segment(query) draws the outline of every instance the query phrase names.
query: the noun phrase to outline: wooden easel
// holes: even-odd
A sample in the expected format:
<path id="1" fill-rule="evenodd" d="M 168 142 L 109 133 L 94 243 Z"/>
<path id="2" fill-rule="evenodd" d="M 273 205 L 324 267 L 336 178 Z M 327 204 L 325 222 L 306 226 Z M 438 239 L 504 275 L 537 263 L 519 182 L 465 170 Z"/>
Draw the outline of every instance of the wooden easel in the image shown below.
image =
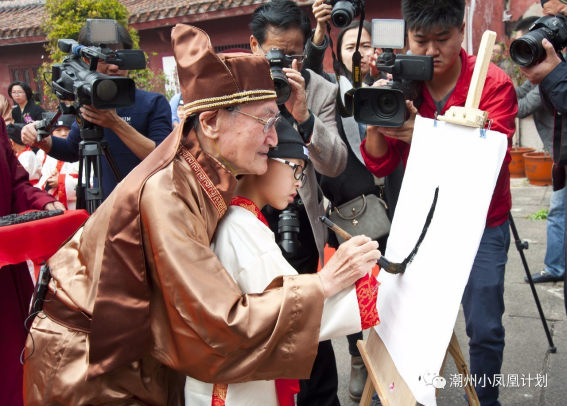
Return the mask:
<path id="1" fill-rule="evenodd" d="M 414 406 L 418 404 L 407 384 L 400 375 L 385 345 L 375 329 L 371 329 L 367 343 L 359 339 L 357 345 L 368 371 L 368 378 L 360 402 L 360 406 L 370 406 L 374 391 L 376 391 L 383 406 Z M 487 30 L 483 35 L 465 106 L 461 107 L 451 106 L 444 116 L 437 117 L 438 120 L 469 127 L 484 128 L 489 114 L 478 109 L 496 37 L 496 33 Z M 462 383 L 470 405 L 475 406 L 480 406 L 475 389 L 471 384 L 470 374 L 454 331 L 439 374 L 442 377 L 448 353 L 453 357 L 459 374 L 464 378 Z M 390 390 L 390 384 L 395 382 L 395 390 Z"/>
<path id="2" fill-rule="evenodd" d="M 383 342 L 375 330 L 371 329 L 367 343 L 359 339 L 357 345 L 368 371 L 368 378 L 360 402 L 360 406 L 370 406 L 374 392 L 376 391 L 383 406 L 416 406 L 418 403 L 406 383 L 400 375 Z M 470 385 L 471 379 L 466 379 L 470 374 L 456 337 L 453 333 L 447 352 L 453 357 L 459 374 L 463 377 L 463 386 L 468 399 L 471 406 L 480 406 L 474 386 Z M 446 356 L 439 374 L 442 377 L 447 356 Z M 390 382 L 395 382 L 395 390 L 389 391 Z M 380 365 L 374 365 L 378 359 Z"/>

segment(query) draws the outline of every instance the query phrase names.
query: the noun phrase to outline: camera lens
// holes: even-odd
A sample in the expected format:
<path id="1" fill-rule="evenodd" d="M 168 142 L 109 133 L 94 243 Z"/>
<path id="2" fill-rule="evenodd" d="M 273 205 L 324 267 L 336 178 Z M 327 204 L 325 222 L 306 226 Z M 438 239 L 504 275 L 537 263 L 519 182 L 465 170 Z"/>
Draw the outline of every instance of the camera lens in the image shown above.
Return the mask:
<path id="1" fill-rule="evenodd" d="M 335 4 L 332 10 L 331 17 L 332 22 L 335 27 L 339 28 L 343 28 L 347 26 L 351 23 L 353 19 L 356 15 L 356 11 L 353 6 L 349 1 L 340 1 Z"/>
<path id="2" fill-rule="evenodd" d="M 398 99 L 394 93 L 390 92 L 381 92 L 376 99 L 375 110 L 380 117 L 385 118 L 393 117 L 397 112 L 399 108 L 399 103 Z"/>
<path id="3" fill-rule="evenodd" d="M 107 79 L 99 82 L 96 87 L 96 94 L 99 99 L 104 102 L 109 102 L 113 101 L 116 97 L 118 93 L 118 87 L 113 80 Z"/>
<path id="4" fill-rule="evenodd" d="M 535 64 L 545 56 L 545 51 L 542 45 L 543 38 L 546 38 L 539 29 L 528 33 L 522 37 L 512 42 L 510 49 L 510 54 L 511 58 L 517 65 L 527 67 Z"/>
<path id="5" fill-rule="evenodd" d="M 276 98 L 276 104 L 280 105 L 284 104 L 289 98 L 291 94 L 291 87 L 286 75 L 280 67 L 272 67 L 271 72 L 277 97 Z"/>
<path id="6" fill-rule="evenodd" d="M 279 244 L 286 256 L 291 257 L 296 254 L 300 246 L 300 243 L 298 239 L 300 228 L 299 213 L 294 209 L 286 209 L 279 215 L 278 228 L 278 233 L 282 236 Z"/>

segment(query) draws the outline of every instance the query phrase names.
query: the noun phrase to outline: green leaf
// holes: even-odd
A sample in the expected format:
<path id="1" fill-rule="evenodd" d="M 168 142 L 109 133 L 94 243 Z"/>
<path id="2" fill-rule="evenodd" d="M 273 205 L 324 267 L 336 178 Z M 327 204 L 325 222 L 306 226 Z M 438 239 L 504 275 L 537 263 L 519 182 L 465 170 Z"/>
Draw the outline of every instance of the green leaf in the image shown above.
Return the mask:
<path id="1" fill-rule="evenodd" d="M 548 209 L 540 209 L 540 210 L 535 213 L 534 213 L 527 217 L 527 218 L 531 218 L 531 220 L 546 220 L 548 216 Z"/>

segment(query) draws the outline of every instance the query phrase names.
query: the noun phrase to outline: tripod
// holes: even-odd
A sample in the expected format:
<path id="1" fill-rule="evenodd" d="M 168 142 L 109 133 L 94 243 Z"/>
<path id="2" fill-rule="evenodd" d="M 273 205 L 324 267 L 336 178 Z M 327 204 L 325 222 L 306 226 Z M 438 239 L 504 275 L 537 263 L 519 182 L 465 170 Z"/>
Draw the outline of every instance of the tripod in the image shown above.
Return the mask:
<path id="1" fill-rule="evenodd" d="M 94 125 L 83 119 L 80 128 L 80 133 L 82 140 L 79 145 L 79 161 L 78 182 L 76 191 L 77 199 L 77 209 L 86 209 L 89 214 L 92 214 L 101 204 L 104 198 L 102 183 L 102 168 L 101 155 L 104 155 L 118 183 L 122 180 L 119 170 L 107 142 L 102 139 L 104 134 L 101 126 Z M 92 175 L 97 178 L 97 185 L 91 184 Z"/>
<path id="2" fill-rule="evenodd" d="M 547 338 L 549 345 L 548 351 L 551 353 L 556 353 L 556 347 L 555 347 L 539 300 L 531 275 L 525 256 L 523 251 L 529 248 L 528 242 L 523 242 L 520 238 L 513 219 L 511 211 L 509 214 L 509 219 L 510 225 L 513 235 L 516 247 L 520 255 L 531 289 L 533 295 Z"/>

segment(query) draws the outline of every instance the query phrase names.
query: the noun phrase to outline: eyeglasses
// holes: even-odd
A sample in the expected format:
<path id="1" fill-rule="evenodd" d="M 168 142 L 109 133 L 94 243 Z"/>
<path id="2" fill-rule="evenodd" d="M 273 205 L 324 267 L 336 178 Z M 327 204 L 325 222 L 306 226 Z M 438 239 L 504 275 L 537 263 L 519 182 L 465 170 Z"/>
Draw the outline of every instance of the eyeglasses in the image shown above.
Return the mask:
<path id="1" fill-rule="evenodd" d="M 306 175 L 305 175 L 303 166 L 302 166 L 280 158 L 269 158 L 271 159 L 285 164 L 293 168 L 294 172 L 294 177 L 296 180 L 300 180 L 302 183 L 301 187 L 305 186 L 306 180 Z"/>
<path id="2" fill-rule="evenodd" d="M 252 118 L 264 124 L 264 128 L 263 131 L 264 133 L 268 133 L 275 125 L 281 121 L 281 116 L 279 113 L 274 117 L 271 118 L 267 120 L 245 113 L 239 110 L 232 109 L 228 109 L 229 111 L 233 111 L 247 116 Z"/>
<path id="3" fill-rule="evenodd" d="M 284 55 L 284 59 L 287 59 L 289 64 L 289 59 L 296 60 L 298 64 L 302 64 L 305 60 L 307 57 L 307 55 L 303 54 L 301 55 Z M 265 53 L 260 45 L 257 47 L 260 49 L 264 56 L 266 56 L 266 51 Z"/>
<path id="4" fill-rule="evenodd" d="M 12 95 L 22 95 L 26 93 L 23 91 L 14 91 L 13 90 Z"/>

